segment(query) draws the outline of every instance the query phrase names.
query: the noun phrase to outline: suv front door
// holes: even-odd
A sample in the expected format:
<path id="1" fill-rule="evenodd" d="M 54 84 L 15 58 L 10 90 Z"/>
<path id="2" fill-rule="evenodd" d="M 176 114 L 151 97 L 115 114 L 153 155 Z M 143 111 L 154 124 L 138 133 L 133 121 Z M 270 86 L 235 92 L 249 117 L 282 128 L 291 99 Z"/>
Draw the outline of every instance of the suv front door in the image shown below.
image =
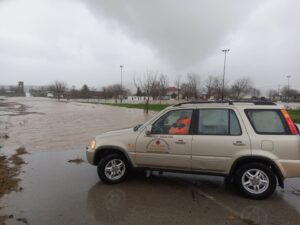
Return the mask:
<path id="1" fill-rule="evenodd" d="M 180 109 L 169 111 L 152 124 L 151 134 L 149 135 L 146 130 L 144 131 L 138 136 L 136 144 L 136 150 L 135 161 L 138 166 L 143 167 L 150 167 L 174 169 L 189 170 L 191 169 L 191 147 L 192 135 L 190 135 L 193 111 L 192 109 Z"/>
<path id="2" fill-rule="evenodd" d="M 197 125 L 195 130 L 192 145 L 192 169 L 196 171 L 201 171 L 223 173 L 229 170 L 234 158 L 238 157 L 239 154 L 246 155 L 251 155 L 250 144 L 249 137 L 239 116 L 233 109 L 215 108 L 208 108 L 202 109 L 201 107 L 196 114 L 198 115 L 196 121 Z"/>

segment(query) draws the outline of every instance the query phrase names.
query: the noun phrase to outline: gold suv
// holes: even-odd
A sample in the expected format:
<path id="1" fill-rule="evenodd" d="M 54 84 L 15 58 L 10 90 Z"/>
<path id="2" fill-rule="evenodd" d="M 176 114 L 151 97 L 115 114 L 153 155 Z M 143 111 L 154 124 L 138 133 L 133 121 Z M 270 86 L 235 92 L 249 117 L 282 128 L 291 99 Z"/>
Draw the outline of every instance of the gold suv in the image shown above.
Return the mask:
<path id="1" fill-rule="evenodd" d="M 262 199 L 267 197 L 275 191 L 277 183 L 283 188 L 285 178 L 296 177 L 300 176 L 300 138 L 298 129 L 291 120 L 286 110 L 270 102 L 187 102 L 166 108 L 143 125 L 138 125 L 132 128 L 108 132 L 94 138 L 87 149 L 87 158 L 90 164 L 98 166 L 98 175 L 103 182 L 110 184 L 118 183 L 124 180 L 130 169 L 137 168 L 160 171 L 168 171 L 220 175 L 226 177 L 236 184 L 240 191 L 247 197 L 255 199 Z"/>

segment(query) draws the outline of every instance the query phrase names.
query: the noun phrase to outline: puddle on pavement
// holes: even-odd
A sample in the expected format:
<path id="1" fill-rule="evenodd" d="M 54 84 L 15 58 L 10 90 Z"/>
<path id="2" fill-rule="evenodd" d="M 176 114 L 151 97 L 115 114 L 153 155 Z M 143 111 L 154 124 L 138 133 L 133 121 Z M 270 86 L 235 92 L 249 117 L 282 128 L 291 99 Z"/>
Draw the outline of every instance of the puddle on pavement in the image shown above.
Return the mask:
<path id="1" fill-rule="evenodd" d="M 69 150 L 55 152 L 48 151 L 38 152 L 28 155 L 24 155 L 25 162 L 31 162 L 24 166 L 25 173 L 22 173 L 20 186 L 24 189 L 20 192 L 15 192 L 9 195 L 5 195 L 0 201 L 1 205 L 6 207 L 1 212 L 7 215 L 13 215 L 12 219 L 7 220 L 8 224 L 20 224 L 17 218 L 26 218 L 29 224 L 45 224 L 49 225 L 70 224 L 170 224 L 244 224 L 257 224 L 297 224 L 300 220 L 299 211 L 299 205 L 292 206 L 291 199 L 299 203 L 299 198 L 292 195 L 287 191 L 283 193 L 278 189 L 275 195 L 265 201 L 256 201 L 243 198 L 225 184 L 222 178 L 203 176 L 166 173 L 162 175 L 155 173 L 148 178 L 144 176 L 130 176 L 126 182 L 116 185 L 106 185 L 100 182 L 96 173 L 96 168 L 84 162 L 80 164 L 73 164 L 66 162 L 71 158 L 79 156 L 76 151 Z M 79 157 L 84 158 L 84 151 L 80 151 Z M 286 185 L 293 185 L 289 181 Z"/>
<path id="2" fill-rule="evenodd" d="M 90 165 L 85 161 L 79 164 L 67 162 L 72 159 L 81 158 L 85 160 L 84 146 L 93 135 L 109 130 L 134 125 L 147 119 L 141 110 L 127 109 L 114 107 L 76 103 L 60 103 L 49 100 L 42 100 L 29 99 L 23 104 L 28 104 L 33 110 L 44 114 L 30 114 L 8 118 L 0 116 L 1 121 L 4 118 L 8 119 L 8 131 L 10 138 L 4 141 L 4 148 L 0 151 L 10 152 L 13 147 L 25 146 L 31 154 L 23 155 L 24 161 L 28 163 L 23 166 L 24 173 L 20 174 L 22 191 L 3 196 L 0 200 L 1 214 L 14 216 L 6 222 L 11 225 L 24 224 L 20 219 L 26 219 L 29 225 L 92 224 L 163 224 L 263 224 L 297 224 L 300 220 L 300 197 L 295 190 L 299 190 L 300 186 L 299 179 L 291 179 L 286 181 L 286 189 L 282 192 L 280 187 L 271 198 L 261 201 L 250 200 L 239 196 L 231 187 L 224 184 L 223 178 L 203 176 L 166 173 L 162 175 L 155 173 L 148 178 L 144 176 L 131 176 L 126 182 L 116 185 L 105 185 L 99 181 L 96 171 L 96 167 Z"/>

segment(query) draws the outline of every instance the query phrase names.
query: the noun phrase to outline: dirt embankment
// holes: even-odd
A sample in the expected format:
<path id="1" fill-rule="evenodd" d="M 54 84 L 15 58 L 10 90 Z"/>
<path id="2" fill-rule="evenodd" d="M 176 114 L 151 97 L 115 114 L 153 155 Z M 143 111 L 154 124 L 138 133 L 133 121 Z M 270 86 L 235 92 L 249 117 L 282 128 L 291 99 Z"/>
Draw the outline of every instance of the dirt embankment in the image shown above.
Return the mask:
<path id="1" fill-rule="evenodd" d="M 28 154 L 25 148 L 21 147 L 17 149 L 16 148 L 16 153 L 9 157 L 2 155 L 0 155 L 0 197 L 4 194 L 6 194 L 12 191 L 17 191 L 22 190 L 22 188 L 18 186 L 20 179 L 16 177 L 18 176 L 21 170 L 21 165 L 25 163 L 23 159 L 22 160 L 21 155 Z"/>
<path id="2" fill-rule="evenodd" d="M 28 153 L 24 147 L 20 147 L 15 150 L 15 153 L 9 156 L 1 152 L 1 148 L 5 146 L 5 144 L 11 137 L 10 130 L 13 126 L 11 121 L 11 117 L 16 116 L 21 116 L 31 114 L 40 114 L 40 113 L 28 111 L 29 107 L 23 104 L 15 102 L 10 102 L 5 99 L 0 99 L 0 198 L 4 195 L 9 193 L 13 191 L 22 191 L 23 188 L 19 186 L 20 179 L 19 177 L 22 167 L 25 163 L 21 155 L 28 154 Z M 15 215 L 0 215 L 0 225 L 4 225 L 7 219 L 13 219 Z M 17 221 L 27 224 L 27 220 L 23 218 L 16 218 Z M 21 126 L 23 125 L 20 121 L 19 124 Z"/>
<path id="3" fill-rule="evenodd" d="M 17 177 L 21 171 L 21 165 L 25 163 L 21 156 L 21 155 L 28 154 L 25 148 L 23 147 L 19 147 L 21 148 L 16 149 L 16 151 L 12 156 L 8 157 L 4 155 L 0 155 L 0 197 L 11 192 L 12 191 L 21 191 L 23 188 L 19 186 L 19 181 L 21 180 Z M 5 220 L 12 216 L 0 216 L 0 223 L 1 225 L 5 224 Z"/>
<path id="4" fill-rule="evenodd" d="M 0 151 L 0 193 L 0 197 L 13 191 L 19 191 L 22 189 L 19 185 L 19 180 L 18 176 L 21 170 L 21 165 L 25 163 L 20 156 L 27 153 L 25 148 L 18 148 L 14 154 L 9 157 L 5 155 Z M 26 111 L 26 107 L 23 105 L 11 102 L 7 102 L 0 98 L 0 114 L 1 118 L 0 123 L 0 150 L 7 139 L 11 138 L 8 133 L 9 128 L 11 125 L 8 117 L 14 115 L 18 115 L 22 114 Z M 0 223 L 1 225 L 5 224 L 5 220 L 12 217 L 7 215 L 0 215 Z"/>

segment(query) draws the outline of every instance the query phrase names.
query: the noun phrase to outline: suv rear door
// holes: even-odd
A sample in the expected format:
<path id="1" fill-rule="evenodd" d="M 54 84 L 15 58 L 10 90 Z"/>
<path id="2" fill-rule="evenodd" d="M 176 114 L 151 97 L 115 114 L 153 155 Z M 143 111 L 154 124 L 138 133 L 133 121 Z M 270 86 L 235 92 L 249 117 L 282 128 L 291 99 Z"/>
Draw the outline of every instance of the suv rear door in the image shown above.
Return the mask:
<path id="1" fill-rule="evenodd" d="M 249 136 L 246 131 L 239 115 L 234 108 L 199 108 L 197 115 L 197 119 L 192 144 L 192 169 L 196 171 L 200 171 L 224 173 L 228 170 L 234 159 L 241 155 L 251 155 Z"/>
<path id="2" fill-rule="evenodd" d="M 271 158 L 278 158 L 282 160 L 295 160 L 299 159 L 299 137 L 298 133 L 293 135 L 287 122 L 283 115 L 286 111 L 278 109 L 249 108 L 244 110 L 246 119 L 245 123 L 247 123 L 249 127 L 248 131 L 251 137 L 252 151 L 252 155 L 258 155 L 265 156 Z M 291 126 L 294 124 L 290 124 Z"/>

